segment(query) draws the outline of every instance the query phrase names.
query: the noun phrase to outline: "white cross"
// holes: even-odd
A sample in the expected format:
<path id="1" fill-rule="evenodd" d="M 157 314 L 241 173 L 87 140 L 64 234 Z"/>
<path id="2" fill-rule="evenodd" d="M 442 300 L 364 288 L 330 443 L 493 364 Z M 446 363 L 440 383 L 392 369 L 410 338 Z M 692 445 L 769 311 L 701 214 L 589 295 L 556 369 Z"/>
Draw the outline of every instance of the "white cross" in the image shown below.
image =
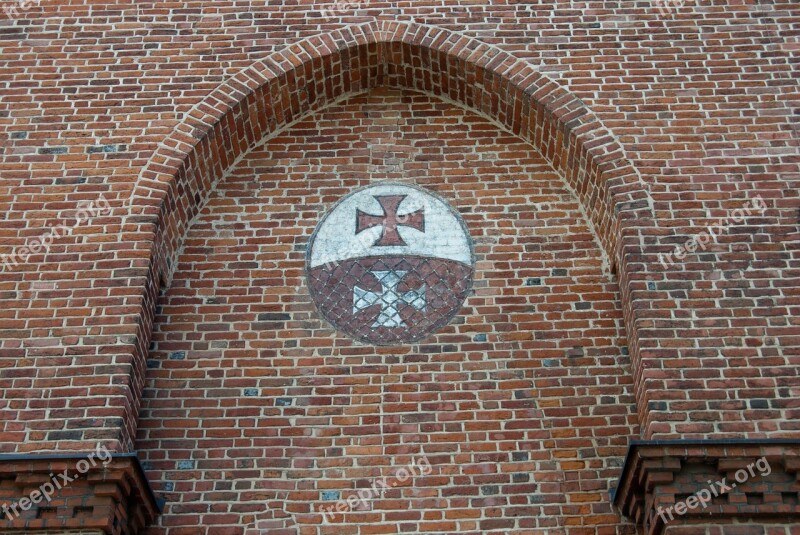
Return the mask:
<path id="1" fill-rule="evenodd" d="M 403 303 L 411 306 L 418 310 L 424 311 L 426 304 L 426 288 L 424 284 L 420 289 L 399 294 L 396 288 L 407 273 L 406 271 L 375 271 L 371 273 L 380 281 L 382 288 L 380 293 L 365 290 L 359 287 L 354 287 L 353 304 L 353 314 L 380 302 L 382 307 L 381 311 L 372 327 L 401 327 L 406 326 L 399 313 L 398 306 Z"/>

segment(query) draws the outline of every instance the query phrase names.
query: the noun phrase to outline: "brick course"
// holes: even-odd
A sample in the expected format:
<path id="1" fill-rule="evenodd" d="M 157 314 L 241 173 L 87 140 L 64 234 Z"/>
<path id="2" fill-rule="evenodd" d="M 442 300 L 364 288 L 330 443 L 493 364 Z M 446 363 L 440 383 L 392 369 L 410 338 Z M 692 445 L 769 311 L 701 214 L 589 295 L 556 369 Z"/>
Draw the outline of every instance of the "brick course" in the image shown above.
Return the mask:
<path id="1" fill-rule="evenodd" d="M 600 292 L 616 315 L 614 340 L 601 347 L 629 346 L 634 419 L 630 431 L 646 438 L 759 438 L 797 436 L 798 353 L 798 157 L 796 72 L 798 4 L 788 1 L 700 2 L 662 9 L 647 2 L 524 3 L 520 2 L 370 2 L 327 9 L 305 1 L 272 5 L 227 2 L 78 4 L 43 0 L 21 10 L 18 20 L 0 25 L 1 65 L 0 253 L 11 254 L 60 223 L 72 231 L 0 275 L 0 452 L 89 451 L 100 441 L 116 451 L 134 450 L 143 387 L 164 354 L 149 355 L 154 317 L 159 337 L 170 320 L 156 310 L 158 295 L 181 290 L 171 283 L 189 275 L 177 270 L 212 199 L 246 167 L 263 138 L 292 131 L 310 115 L 365 91 L 398 115 L 384 116 L 386 109 L 372 110 L 359 165 L 374 179 L 434 180 L 405 161 L 410 147 L 397 141 L 415 121 L 427 121 L 440 101 L 485 122 L 470 133 L 430 130 L 428 140 L 455 138 L 455 153 L 478 155 L 485 141 L 510 146 L 489 158 L 509 164 L 541 153 L 539 163 L 563 189 L 552 217 L 562 209 L 573 224 L 553 226 L 583 244 L 598 238 L 591 257 L 600 278 L 604 260 L 620 289 Z M 599 310 L 596 300 L 579 298 L 567 315 L 560 301 L 542 303 L 550 314 L 564 313 L 570 326 L 527 318 L 509 293 L 484 312 L 493 327 L 473 332 L 467 359 L 521 358 L 530 342 L 570 345 L 570 332 Z M 526 236 L 550 236 L 528 205 L 531 193 L 509 190 L 479 195 L 442 172 L 439 182 L 468 216 L 507 201 L 513 207 L 502 215 L 530 220 L 523 228 L 502 227 L 501 250 Z M 304 347 L 300 341 L 323 328 L 292 323 L 297 312 L 276 305 L 254 321 L 237 310 L 200 322 L 195 335 L 229 343 L 243 324 L 262 323 L 262 333 L 292 326 L 298 350 L 335 341 L 331 332 Z M 496 270 L 519 281 L 518 295 L 531 295 L 573 276 L 558 253 L 521 276 L 505 250 L 486 262 L 509 264 Z M 715 241 L 667 266 L 659 258 L 758 197 L 767 209 L 726 226 Z M 286 152 L 312 170 L 286 162 L 283 173 L 257 169 L 286 200 L 301 195 L 282 181 L 293 170 L 320 180 L 319 161 L 338 158 L 322 149 L 315 155 L 299 144 Z M 275 257 L 254 269 L 255 258 L 233 261 L 235 274 L 259 272 L 256 286 L 269 288 L 290 275 Z M 309 221 L 358 180 L 348 175 L 339 186 L 311 201 L 317 210 L 267 215 Z M 419 346 L 420 362 L 436 355 L 459 363 L 466 343 L 447 340 Z M 111 209 L 76 225 L 79 204 L 103 197 Z M 344 122 L 330 132 L 328 143 L 342 143 L 350 125 Z M 558 356 L 542 355 L 542 371 L 559 370 Z M 488 520 L 481 529 L 508 529 L 505 518 Z M 299 229 L 261 229 L 302 240 Z M 277 504 L 263 521 L 284 522 Z M 300 131 L 297 137 L 312 145 L 323 141 Z M 500 331 L 505 346 L 486 350 Z M 424 109 L 416 120 L 407 116 L 416 104 Z M 221 305 L 208 295 L 211 318 Z M 497 287 L 477 288 L 475 299 Z M 386 85 L 406 93 L 380 93 Z M 530 243 L 524 254 L 542 253 Z M 422 106 L 419 91 L 433 100 Z M 581 283 L 570 295 L 586 292 Z M 231 247 L 222 235 L 218 247 Z"/>

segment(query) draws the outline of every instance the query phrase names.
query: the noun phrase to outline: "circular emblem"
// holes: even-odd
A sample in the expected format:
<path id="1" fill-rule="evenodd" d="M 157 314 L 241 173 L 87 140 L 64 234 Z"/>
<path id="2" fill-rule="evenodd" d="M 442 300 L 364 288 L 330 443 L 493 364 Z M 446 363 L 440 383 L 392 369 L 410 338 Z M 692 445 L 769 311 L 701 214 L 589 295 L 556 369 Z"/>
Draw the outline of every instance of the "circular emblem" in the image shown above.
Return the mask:
<path id="1" fill-rule="evenodd" d="M 317 225 L 307 250 L 306 269 L 311 296 L 321 314 L 337 329 L 360 341 L 376 345 L 387 345 L 417 341 L 448 323 L 460 308 L 471 288 L 474 271 L 472 244 L 467 228 L 459 214 L 437 195 L 416 186 L 384 182 L 351 192 L 336 204 Z"/>

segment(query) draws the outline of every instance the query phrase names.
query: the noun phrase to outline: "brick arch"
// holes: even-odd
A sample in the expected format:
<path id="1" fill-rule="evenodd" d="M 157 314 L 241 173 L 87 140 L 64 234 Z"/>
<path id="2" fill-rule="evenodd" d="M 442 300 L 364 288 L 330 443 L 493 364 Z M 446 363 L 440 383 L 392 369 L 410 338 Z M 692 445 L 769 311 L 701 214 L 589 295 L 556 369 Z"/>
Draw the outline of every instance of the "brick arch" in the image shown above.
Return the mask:
<path id="1" fill-rule="evenodd" d="M 170 278 L 184 235 L 209 198 L 214 186 L 234 163 L 264 138 L 341 98 L 381 86 L 413 89 L 446 98 L 478 112 L 537 147 L 575 192 L 620 280 L 629 341 L 635 355 L 637 338 L 627 277 L 629 272 L 628 259 L 640 259 L 639 228 L 653 225 L 650 197 L 637 171 L 625 160 L 622 147 L 583 102 L 523 60 L 478 40 L 444 29 L 412 23 L 377 21 L 348 27 L 300 41 L 251 65 L 223 84 L 192 109 L 151 157 L 132 193 L 128 223 L 149 225 L 152 236 L 146 286 L 138 328 L 136 388 L 131 393 L 137 408 L 152 325 L 152 312 L 160 283 Z"/>

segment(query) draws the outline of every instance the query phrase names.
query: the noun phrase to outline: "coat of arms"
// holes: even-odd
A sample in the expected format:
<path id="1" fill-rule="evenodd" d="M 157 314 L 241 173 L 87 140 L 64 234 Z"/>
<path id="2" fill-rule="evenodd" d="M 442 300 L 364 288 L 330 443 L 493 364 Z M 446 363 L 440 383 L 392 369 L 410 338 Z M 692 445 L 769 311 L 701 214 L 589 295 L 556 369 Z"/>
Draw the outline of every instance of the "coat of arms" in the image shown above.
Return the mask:
<path id="1" fill-rule="evenodd" d="M 471 288 L 474 271 L 474 261 L 470 237 L 462 218 L 440 197 L 419 187 L 395 183 L 380 183 L 349 194 L 333 207 L 319 223 L 309 244 L 306 265 L 310 291 L 318 310 L 336 328 L 361 341 L 376 345 L 387 345 L 417 341 L 446 324 L 458 311 Z"/>

